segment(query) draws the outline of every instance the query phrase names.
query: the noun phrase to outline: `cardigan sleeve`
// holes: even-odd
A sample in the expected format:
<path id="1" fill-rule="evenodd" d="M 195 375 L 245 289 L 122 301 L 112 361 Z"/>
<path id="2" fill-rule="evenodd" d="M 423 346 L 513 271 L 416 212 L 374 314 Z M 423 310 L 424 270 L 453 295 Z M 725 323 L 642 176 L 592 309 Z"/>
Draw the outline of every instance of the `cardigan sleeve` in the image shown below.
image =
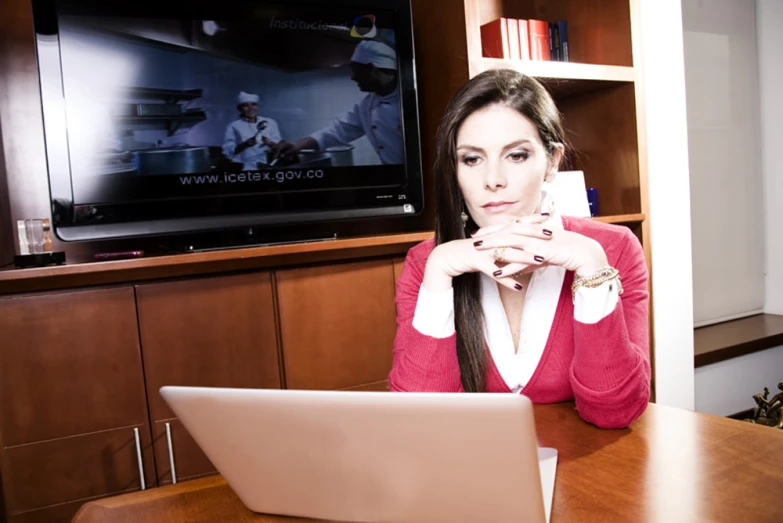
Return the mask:
<path id="1" fill-rule="evenodd" d="M 577 409 L 584 420 L 603 428 L 619 428 L 626 427 L 643 413 L 649 401 L 651 372 L 649 354 L 647 269 L 642 248 L 635 236 L 629 230 L 625 230 L 625 246 L 613 264 L 619 271 L 623 288 L 623 294 L 611 313 L 596 323 L 584 323 L 574 320 L 574 355 L 570 371 L 570 379 Z"/>
<path id="2" fill-rule="evenodd" d="M 422 282 L 426 260 L 414 247 L 408 254 L 396 286 L 397 328 L 394 342 L 392 366 L 388 379 L 390 391 L 425 392 L 462 392 L 458 360 L 456 354 L 456 336 L 453 332 L 446 337 L 439 338 L 422 334 L 413 325 L 413 320 L 416 309 Z"/>

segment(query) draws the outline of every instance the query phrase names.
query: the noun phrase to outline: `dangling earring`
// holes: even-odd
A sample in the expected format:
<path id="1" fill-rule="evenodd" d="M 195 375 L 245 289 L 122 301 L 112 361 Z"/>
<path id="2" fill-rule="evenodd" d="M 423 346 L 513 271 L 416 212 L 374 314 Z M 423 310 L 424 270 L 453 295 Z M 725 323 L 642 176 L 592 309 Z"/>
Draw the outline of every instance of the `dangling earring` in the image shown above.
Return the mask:
<path id="1" fill-rule="evenodd" d="M 552 186 L 550 182 L 544 182 L 542 186 L 541 195 L 540 206 L 539 204 L 540 213 L 543 214 L 553 215 L 555 212 L 555 203 L 554 199 L 552 195 Z"/>
<path id="2" fill-rule="evenodd" d="M 466 225 L 469 219 L 469 217 L 465 211 L 463 210 L 460 215 L 464 227 Z"/>

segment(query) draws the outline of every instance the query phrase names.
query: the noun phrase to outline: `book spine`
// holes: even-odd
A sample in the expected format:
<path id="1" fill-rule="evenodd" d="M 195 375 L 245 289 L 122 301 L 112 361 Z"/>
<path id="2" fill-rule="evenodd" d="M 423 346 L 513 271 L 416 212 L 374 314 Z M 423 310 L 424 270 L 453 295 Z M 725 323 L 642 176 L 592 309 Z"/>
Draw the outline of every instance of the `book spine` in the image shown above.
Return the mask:
<path id="1" fill-rule="evenodd" d="M 547 61 L 551 59 L 549 44 L 549 35 L 548 24 L 546 21 L 534 20 L 529 20 L 528 25 L 531 59 Z"/>
<path id="2" fill-rule="evenodd" d="M 524 19 L 520 19 L 518 22 L 519 35 L 520 49 L 520 60 L 531 60 L 531 55 L 529 41 L 528 21 Z"/>
<path id="3" fill-rule="evenodd" d="M 482 56 L 490 58 L 500 58 L 509 59 L 508 31 L 505 19 L 500 18 L 481 26 Z"/>
<path id="4" fill-rule="evenodd" d="M 567 24 L 566 20 L 561 20 L 557 22 L 558 28 L 558 35 L 560 43 L 560 56 L 561 61 L 568 62 L 570 61 L 569 49 L 568 46 L 568 41 Z"/>
<path id="5" fill-rule="evenodd" d="M 519 24 L 517 19 L 505 18 L 507 26 L 509 53 L 509 58 L 513 60 L 519 60 L 520 58 Z"/>
<path id="6" fill-rule="evenodd" d="M 556 23 L 549 22 L 548 25 L 549 40 L 550 58 L 553 61 L 558 61 L 558 52 L 556 30 L 557 32 L 557 27 Z"/>

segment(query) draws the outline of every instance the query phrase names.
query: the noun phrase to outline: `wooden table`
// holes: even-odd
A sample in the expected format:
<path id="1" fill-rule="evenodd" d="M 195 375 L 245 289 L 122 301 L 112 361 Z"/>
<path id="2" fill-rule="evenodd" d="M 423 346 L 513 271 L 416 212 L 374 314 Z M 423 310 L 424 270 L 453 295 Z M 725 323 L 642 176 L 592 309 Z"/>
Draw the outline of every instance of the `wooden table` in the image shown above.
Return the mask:
<path id="1" fill-rule="evenodd" d="M 627 522 L 636 521 L 669 523 L 690 522 L 783 522 L 783 431 L 734 420 L 651 404 L 643 416 L 627 430 L 600 430 L 581 421 L 571 403 L 535 406 L 536 423 L 541 445 L 558 448 L 559 456 L 551 522 Z M 255 514 L 246 509 L 219 475 L 179 484 L 86 503 L 74 519 L 74 523 L 118 523 L 155 521 L 201 523 L 214 522 L 295 523 L 309 520 Z"/>

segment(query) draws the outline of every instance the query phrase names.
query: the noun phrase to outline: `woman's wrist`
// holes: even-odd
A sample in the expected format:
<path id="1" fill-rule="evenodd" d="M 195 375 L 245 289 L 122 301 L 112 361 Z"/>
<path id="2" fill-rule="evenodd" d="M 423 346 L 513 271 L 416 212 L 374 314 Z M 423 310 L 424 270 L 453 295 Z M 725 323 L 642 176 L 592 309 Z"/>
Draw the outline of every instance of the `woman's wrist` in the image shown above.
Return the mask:
<path id="1" fill-rule="evenodd" d="M 592 275 L 604 268 L 608 265 L 608 260 L 602 246 L 596 241 L 586 237 L 588 247 L 585 250 L 585 254 L 575 271 L 577 276 L 582 277 L 587 277 Z"/>
<path id="2" fill-rule="evenodd" d="M 422 283 L 425 289 L 431 292 L 435 293 L 447 291 L 452 287 L 452 283 L 453 277 L 449 274 L 444 266 L 440 262 L 440 252 L 436 246 L 429 257 L 425 267 L 424 277 Z"/>

